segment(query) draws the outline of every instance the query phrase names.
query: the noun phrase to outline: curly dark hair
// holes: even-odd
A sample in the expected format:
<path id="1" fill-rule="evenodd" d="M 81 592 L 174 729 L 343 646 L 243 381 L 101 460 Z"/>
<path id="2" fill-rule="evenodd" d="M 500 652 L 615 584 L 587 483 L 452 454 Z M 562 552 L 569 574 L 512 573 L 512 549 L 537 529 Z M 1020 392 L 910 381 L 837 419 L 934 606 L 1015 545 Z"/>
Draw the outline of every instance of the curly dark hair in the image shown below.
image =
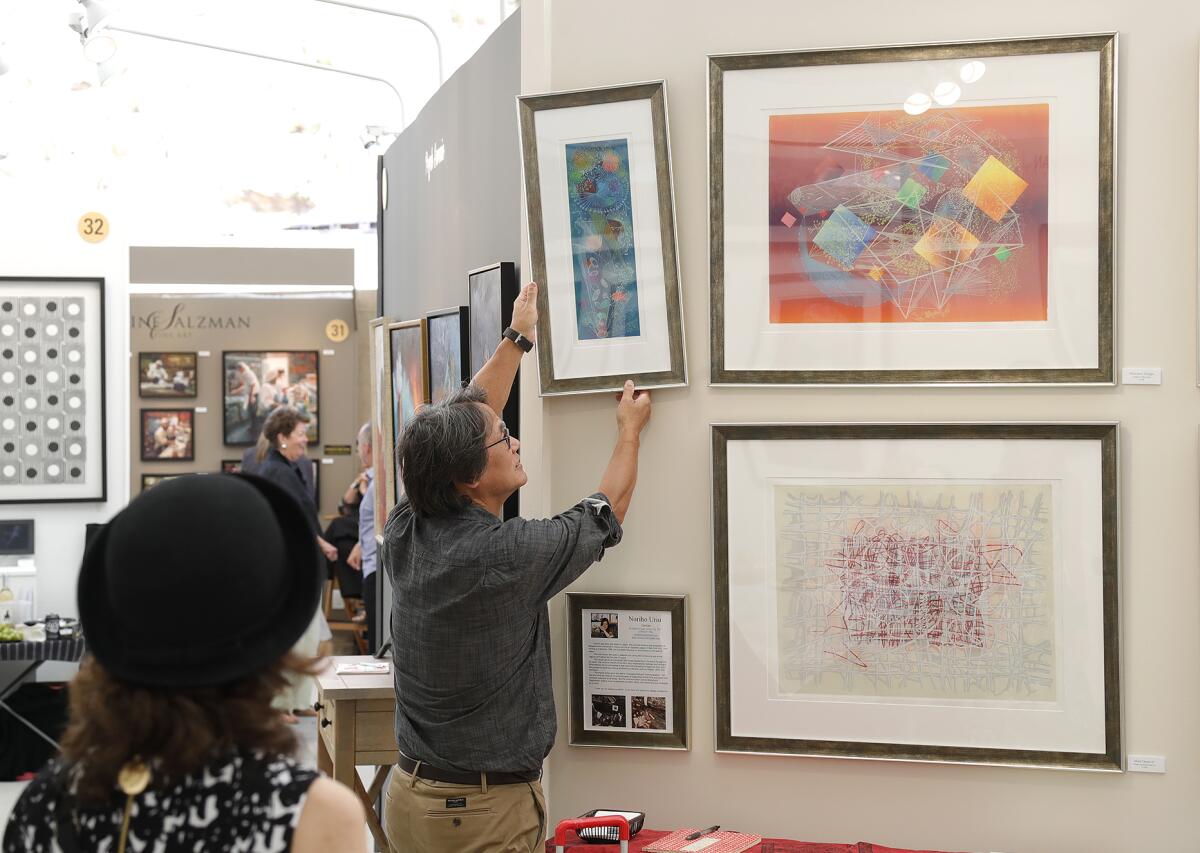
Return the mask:
<path id="1" fill-rule="evenodd" d="M 290 726 L 271 707 L 272 698 L 285 688 L 289 676 L 315 675 L 323 661 L 288 653 L 274 664 L 235 681 L 213 687 L 161 688 L 133 685 L 114 676 L 92 657 L 87 657 L 69 687 L 69 722 L 61 743 L 62 756 L 78 771 L 77 796 L 82 804 L 104 805 L 113 798 L 118 770 L 135 755 L 154 767 L 153 788 L 162 790 L 199 771 L 208 762 L 236 748 L 283 755 L 294 753 L 297 740 Z"/>
<path id="2" fill-rule="evenodd" d="M 485 444 L 491 422 L 478 404 L 487 404 L 487 393 L 474 384 L 453 392 L 443 402 L 422 406 L 405 427 L 395 451 L 406 495 L 414 511 L 419 515 L 442 516 L 455 512 L 469 501 L 456 490 L 456 483 L 467 483 L 477 480 L 485 471 L 488 456 Z"/>
<path id="3" fill-rule="evenodd" d="M 309 415 L 291 406 L 282 406 L 273 410 L 265 420 L 261 434 L 257 442 L 255 457 L 260 463 L 264 460 L 271 447 L 275 446 L 276 437 L 290 435 L 299 423 L 308 423 L 312 420 Z"/>

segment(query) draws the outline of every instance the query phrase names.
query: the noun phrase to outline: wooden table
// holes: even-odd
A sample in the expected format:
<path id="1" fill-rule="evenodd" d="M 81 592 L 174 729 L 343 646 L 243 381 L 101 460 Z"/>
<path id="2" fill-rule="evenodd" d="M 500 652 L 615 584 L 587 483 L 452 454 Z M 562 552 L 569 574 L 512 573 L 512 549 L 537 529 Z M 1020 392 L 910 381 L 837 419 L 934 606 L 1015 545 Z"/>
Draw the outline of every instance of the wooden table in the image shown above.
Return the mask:
<path id="1" fill-rule="evenodd" d="M 391 767 L 399 760 L 394 728 L 395 698 L 392 672 L 382 675 L 335 675 L 336 663 L 374 661 L 372 656 L 342 656 L 331 658 L 326 670 L 317 676 L 318 696 L 316 708 L 319 712 L 317 755 L 319 769 L 356 792 L 365 806 L 368 826 L 378 846 L 386 852 L 390 849 L 374 807 Z M 377 768 L 369 788 L 364 788 L 355 766 L 373 766 Z"/>

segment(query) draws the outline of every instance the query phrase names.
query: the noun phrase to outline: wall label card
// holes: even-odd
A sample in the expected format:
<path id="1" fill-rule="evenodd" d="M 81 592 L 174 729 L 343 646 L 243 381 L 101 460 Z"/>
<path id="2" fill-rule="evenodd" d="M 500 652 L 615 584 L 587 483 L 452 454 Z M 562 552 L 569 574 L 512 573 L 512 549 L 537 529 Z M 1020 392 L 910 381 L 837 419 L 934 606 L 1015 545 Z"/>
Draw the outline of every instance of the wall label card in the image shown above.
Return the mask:
<path id="1" fill-rule="evenodd" d="M 624 746 L 687 749 L 685 597 L 679 596 L 655 596 L 569 593 L 568 610 L 571 657 L 571 744 L 579 745 Z"/>

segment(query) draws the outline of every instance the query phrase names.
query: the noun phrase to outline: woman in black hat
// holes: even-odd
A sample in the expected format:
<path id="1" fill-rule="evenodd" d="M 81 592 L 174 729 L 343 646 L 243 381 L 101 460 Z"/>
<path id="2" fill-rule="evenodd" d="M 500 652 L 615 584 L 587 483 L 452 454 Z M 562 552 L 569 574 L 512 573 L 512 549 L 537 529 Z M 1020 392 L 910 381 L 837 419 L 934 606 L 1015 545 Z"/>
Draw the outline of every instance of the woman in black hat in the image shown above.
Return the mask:
<path id="1" fill-rule="evenodd" d="M 315 664 L 288 651 L 312 621 L 325 571 L 302 510 L 288 494 L 270 481 L 230 474 L 174 478 L 137 497 L 95 536 L 85 552 L 78 583 L 78 608 L 90 654 L 70 688 L 70 717 L 61 752 L 22 792 L 3 836 L 3 853 L 182 850 L 363 851 L 366 843 L 362 806 L 348 789 L 291 759 L 296 738 L 269 705 L 289 673 L 311 673 Z M 261 601 L 268 612 L 251 624 L 228 608 L 229 599 Z"/>

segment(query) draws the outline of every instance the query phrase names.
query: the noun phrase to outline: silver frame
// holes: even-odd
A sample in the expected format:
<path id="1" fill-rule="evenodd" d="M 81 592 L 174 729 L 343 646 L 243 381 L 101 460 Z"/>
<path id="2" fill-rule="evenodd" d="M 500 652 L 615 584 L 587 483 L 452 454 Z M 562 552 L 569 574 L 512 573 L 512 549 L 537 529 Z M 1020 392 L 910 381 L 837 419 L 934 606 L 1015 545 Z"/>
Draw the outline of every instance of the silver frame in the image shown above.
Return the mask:
<path id="1" fill-rule="evenodd" d="M 714 743 L 716 752 L 1027 767 L 1121 773 L 1126 769 L 1123 725 L 1120 542 L 1119 421 L 1088 422 L 901 422 L 711 423 L 710 473 L 713 534 L 713 567 Z M 1066 439 L 1101 440 L 1102 504 L 1101 523 L 1103 571 L 1102 586 L 1105 728 L 1105 753 L 1077 753 L 1030 750 L 748 737 L 731 734 L 728 586 L 728 503 L 725 446 L 729 440 L 796 440 L 806 431 L 810 439 L 908 438 L 913 439 L 975 438 Z"/>
<path id="2" fill-rule="evenodd" d="M 1115 386 L 1114 239 L 1117 96 L 1117 33 L 1090 33 L 1084 34 L 967 41 L 862 46 L 754 53 L 709 54 L 708 59 L 709 182 L 710 352 L 710 386 L 843 387 L 1001 387 L 1053 385 L 1074 386 Z M 1098 339 L 1096 368 L 1057 368 L 958 370 L 735 370 L 724 368 L 724 305 L 723 72 L 754 69 L 1062 53 L 1098 51 L 1100 57 L 1099 122 Z"/>
<path id="3" fill-rule="evenodd" d="M 545 284 L 547 280 L 542 207 L 534 114 L 539 111 L 638 100 L 649 100 L 652 118 L 658 191 L 657 195 L 663 251 L 664 283 L 667 311 L 667 333 L 671 365 L 669 370 L 630 375 L 607 375 L 558 379 L 554 377 L 552 337 L 548 297 L 545 286 L 538 290 L 538 361 L 541 396 L 618 391 L 626 378 L 632 378 L 638 388 L 681 387 L 687 385 L 686 350 L 673 178 L 671 168 L 668 112 L 665 80 L 519 96 L 517 102 L 524 172 L 524 190 L 528 224 L 530 257 L 535 281 Z"/>

